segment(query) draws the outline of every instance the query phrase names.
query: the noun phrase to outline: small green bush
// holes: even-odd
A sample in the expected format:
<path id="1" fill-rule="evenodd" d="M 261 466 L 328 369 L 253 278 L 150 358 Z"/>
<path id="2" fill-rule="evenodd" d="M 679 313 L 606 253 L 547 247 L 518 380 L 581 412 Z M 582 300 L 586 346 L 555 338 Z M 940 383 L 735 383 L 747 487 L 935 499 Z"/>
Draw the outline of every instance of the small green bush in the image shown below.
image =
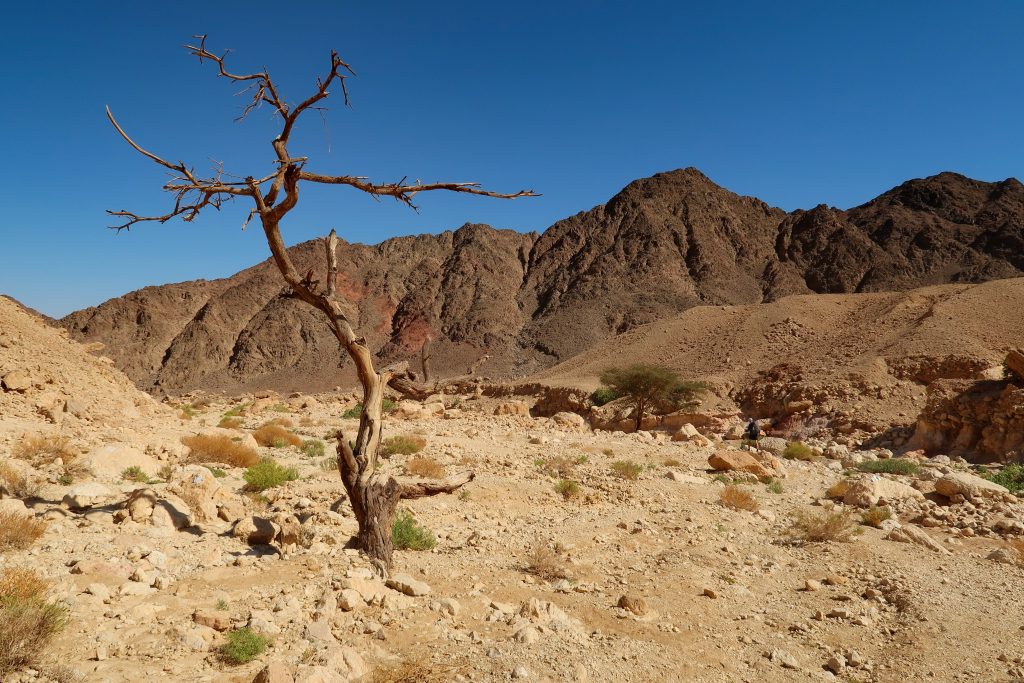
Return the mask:
<path id="1" fill-rule="evenodd" d="M 338 461 L 337 456 L 327 456 L 318 462 L 318 466 L 321 470 L 328 471 L 334 471 L 338 469 Z"/>
<path id="2" fill-rule="evenodd" d="M 220 653 L 222 659 L 231 664 L 242 664 L 250 662 L 265 651 L 269 644 L 268 639 L 251 631 L 248 626 L 225 633 L 227 642 L 221 646 Z"/>
<path id="3" fill-rule="evenodd" d="M 224 413 L 223 414 L 223 418 L 234 418 L 244 416 L 250 404 L 248 403 L 243 403 L 233 407 Z"/>
<path id="4" fill-rule="evenodd" d="M 574 481 L 566 479 L 561 479 L 555 484 L 554 488 L 557 493 L 567 500 L 572 499 L 579 495 L 580 489 L 578 483 Z"/>
<path id="5" fill-rule="evenodd" d="M 814 459 L 815 455 L 813 449 L 801 442 L 797 441 L 788 444 L 782 453 L 782 456 L 787 459 L 807 461 Z"/>
<path id="6" fill-rule="evenodd" d="M 766 483 L 766 487 L 767 491 L 773 494 L 781 494 L 785 491 L 782 483 L 779 479 L 772 479 Z"/>
<path id="7" fill-rule="evenodd" d="M 359 419 L 362 411 L 362 403 L 360 402 L 353 407 L 342 414 L 342 417 L 346 419 Z M 386 413 L 391 412 L 396 409 L 397 403 L 387 398 L 382 398 L 382 411 Z"/>
<path id="8" fill-rule="evenodd" d="M 420 452 L 426 445 L 426 440 L 420 436 L 398 435 L 383 440 L 380 447 L 380 454 L 384 457 L 390 457 L 394 455 L 411 455 Z"/>
<path id="9" fill-rule="evenodd" d="M 215 478 L 223 478 L 227 476 L 226 472 L 220 468 L 212 467 L 208 469 Z"/>
<path id="10" fill-rule="evenodd" d="M 1003 486 L 1011 492 L 1016 494 L 1024 489 L 1024 465 L 1016 464 L 1011 464 L 1006 466 L 1001 470 L 994 473 L 979 469 L 979 475 L 988 480 Z"/>
<path id="11" fill-rule="evenodd" d="M 433 549 L 437 543 L 433 532 L 417 523 L 411 512 L 404 510 L 395 515 L 392 526 L 392 540 L 395 548 L 423 551 Z"/>
<path id="12" fill-rule="evenodd" d="M 912 475 L 917 473 L 920 468 L 917 462 L 903 458 L 890 458 L 863 462 L 857 465 L 857 469 L 862 472 L 873 473 L 883 473 L 905 475 Z"/>
<path id="13" fill-rule="evenodd" d="M 271 458 L 264 458 L 256 464 L 248 468 L 243 476 L 246 483 L 246 491 L 261 491 L 278 486 L 286 482 L 298 479 L 298 474 L 295 469 L 284 467 Z"/>
<path id="14" fill-rule="evenodd" d="M 149 484 L 151 481 L 149 477 L 139 466 L 131 466 L 122 471 L 121 478 L 126 481 Z"/>
<path id="15" fill-rule="evenodd" d="M 591 402 L 595 406 L 602 406 L 620 397 L 614 390 L 606 387 L 602 387 L 595 390 L 589 397 Z"/>
<path id="16" fill-rule="evenodd" d="M 629 480 L 637 480 L 644 467 L 637 463 L 630 461 L 617 461 L 611 464 L 611 468 L 613 475 L 619 478 Z"/>
<path id="17" fill-rule="evenodd" d="M 315 439 L 310 439 L 302 442 L 300 446 L 300 451 L 308 457 L 314 458 L 318 457 L 322 458 L 325 454 L 325 446 L 322 441 Z"/>

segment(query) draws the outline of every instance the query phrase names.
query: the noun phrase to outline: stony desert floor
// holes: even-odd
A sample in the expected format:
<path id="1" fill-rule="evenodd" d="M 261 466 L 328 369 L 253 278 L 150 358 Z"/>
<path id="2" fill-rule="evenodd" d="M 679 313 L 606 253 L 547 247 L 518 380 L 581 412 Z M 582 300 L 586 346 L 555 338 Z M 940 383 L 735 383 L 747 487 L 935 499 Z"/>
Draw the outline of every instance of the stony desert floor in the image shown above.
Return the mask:
<path id="1" fill-rule="evenodd" d="M 826 489 L 844 477 L 839 459 L 782 462 L 786 474 L 770 487 L 747 476 L 739 485 L 756 499 L 757 512 L 727 507 L 720 500 L 728 478 L 710 470 L 708 456 L 730 446 L 670 441 L 665 434 L 593 432 L 570 421 L 495 414 L 496 400 L 448 397 L 451 408 L 391 415 L 385 433 L 420 436 L 427 444 L 416 456 L 393 456 L 384 466 L 400 471 L 410 457 L 430 457 L 451 472 L 470 467 L 477 477 L 459 494 L 409 501 L 408 510 L 438 537 L 433 551 L 396 550 L 394 571 L 412 584 L 392 589 L 372 577 L 365 559 L 342 546 L 356 528 L 336 474 L 322 458 L 291 447 L 259 449 L 299 472 L 299 479 L 266 491 L 263 501 L 241 495 L 243 470 L 222 465 L 221 497 L 243 506 L 245 515 L 295 514 L 305 530 L 302 544 L 251 545 L 232 534 L 229 522 L 210 518 L 179 530 L 154 518 L 140 524 L 120 511 L 132 490 L 149 487 L 161 500 L 170 484 L 121 482 L 114 472 L 94 477 L 93 489 L 49 483 L 27 507 L 50 524 L 41 538 L 27 550 L 4 552 L 3 566 L 31 566 L 54 582 L 53 595 L 71 605 L 70 623 L 51 649 L 55 668 L 13 674 L 11 681 L 67 679 L 87 681 L 250 681 L 270 663 L 282 664 L 300 681 L 366 680 L 559 681 L 998 681 L 1022 678 L 1022 570 L 1003 539 L 937 523 L 922 531 L 935 541 L 933 547 L 885 539 L 888 531 L 860 524 L 848 542 L 800 542 L 791 527 L 797 510 L 819 515 L 845 506 L 825 497 Z M 354 404 L 350 396 L 212 402 L 184 419 L 168 416 L 165 437 L 211 430 L 225 412 L 248 403 L 238 435 L 273 418 L 286 418 L 303 439 L 321 439 L 339 427 L 352 434 L 357 422 L 340 416 Z M 224 630 L 247 625 L 273 639 L 271 647 L 248 665 L 228 666 L 217 655 Z M 188 450 L 172 442 L 161 454 L 143 455 L 173 481 L 197 465 L 183 465 Z M 958 468 L 942 458 L 922 466 L 923 482 Z M 547 549 L 553 577 L 530 572 L 538 547 Z M 641 465 L 636 480 L 617 477 L 611 465 L 620 460 Z M 554 490 L 560 477 L 580 483 L 576 496 L 567 499 Z"/>

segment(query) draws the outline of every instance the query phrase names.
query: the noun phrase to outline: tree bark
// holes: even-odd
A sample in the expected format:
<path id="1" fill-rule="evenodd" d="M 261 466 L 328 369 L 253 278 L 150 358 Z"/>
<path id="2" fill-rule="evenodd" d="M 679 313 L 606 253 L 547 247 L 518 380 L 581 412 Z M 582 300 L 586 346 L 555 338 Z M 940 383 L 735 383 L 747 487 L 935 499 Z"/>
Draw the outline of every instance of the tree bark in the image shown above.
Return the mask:
<path id="1" fill-rule="evenodd" d="M 429 359 L 432 357 L 430 353 L 430 347 L 431 339 L 428 335 L 421 348 L 421 364 L 424 383 L 430 383 Z"/>

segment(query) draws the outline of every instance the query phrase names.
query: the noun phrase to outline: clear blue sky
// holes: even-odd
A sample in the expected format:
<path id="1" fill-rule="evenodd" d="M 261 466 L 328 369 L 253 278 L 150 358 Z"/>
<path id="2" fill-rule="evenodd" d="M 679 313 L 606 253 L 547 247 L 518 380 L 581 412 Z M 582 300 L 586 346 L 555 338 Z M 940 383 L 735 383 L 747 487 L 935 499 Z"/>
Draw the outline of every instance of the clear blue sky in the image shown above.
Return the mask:
<path id="1" fill-rule="evenodd" d="M 108 103 L 132 136 L 155 152 L 203 169 L 212 157 L 238 175 L 269 173 L 275 124 L 266 109 L 234 124 L 243 100 L 180 47 L 195 33 L 208 33 L 211 49 L 233 48 L 231 63 L 239 72 L 266 65 L 290 101 L 306 96 L 335 47 L 360 75 L 350 80 L 352 110 L 335 101 L 326 126 L 313 115 L 293 139 L 292 152 L 311 157 L 310 169 L 387 179 L 478 180 L 499 190 L 535 189 L 545 196 L 509 202 L 440 193 L 419 196 L 420 213 L 343 188 L 309 188 L 283 228 L 289 244 L 336 230 L 348 240 L 374 243 L 395 235 L 443 231 L 470 221 L 530 231 L 605 201 L 627 182 L 661 171 L 694 165 L 727 188 L 790 210 L 824 202 L 846 209 L 908 179 L 952 169 L 988 181 L 1024 175 L 1024 2 L 899 1 L 727 2 L 720 3 L 567 1 L 523 2 L 177 2 L 18 2 L 5 9 L 0 44 L 5 68 L 0 126 L 3 132 L 0 290 L 48 314 L 60 315 L 149 284 L 226 276 L 269 255 L 258 228 L 241 232 L 243 205 L 208 212 L 195 222 L 142 225 L 121 235 L 107 229 L 106 208 L 161 214 L 170 206 L 161 169 L 130 150 L 107 125 L 102 107 Z"/>

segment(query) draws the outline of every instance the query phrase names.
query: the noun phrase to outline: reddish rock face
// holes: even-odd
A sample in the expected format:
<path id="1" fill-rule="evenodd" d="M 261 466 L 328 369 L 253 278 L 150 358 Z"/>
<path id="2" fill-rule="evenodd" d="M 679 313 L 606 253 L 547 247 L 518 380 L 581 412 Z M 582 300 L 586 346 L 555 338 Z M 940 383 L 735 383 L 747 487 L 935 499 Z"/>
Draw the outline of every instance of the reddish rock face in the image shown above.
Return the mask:
<path id="1" fill-rule="evenodd" d="M 698 305 L 759 303 L 792 294 L 902 290 L 931 284 L 979 281 L 1024 275 L 1024 186 L 1014 179 L 991 184 L 948 173 L 906 183 L 848 212 L 823 206 L 788 214 L 755 198 L 735 195 L 691 167 L 632 182 L 606 204 L 557 222 L 540 235 L 468 224 L 451 233 L 395 238 L 374 246 L 341 244 L 337 291 L 347 300 L 352 320 L 384 361 L 411 357 L 428 334 L 433 338 L 431 362 L 437 376 L 460 374 L 485 352 L 491 356 L 478 370 L 491 377 L 522 376 L 563 361 L 614 335 Z M 194 389 L 323 390 L 355 379 L 346 360 L 339 374 L 339 347 L 318 313 L 296 300 L 280 297 L 284 282 L 269 260 L 226 279 L 150 287 L 70 315 L 59 322 L 78 340 L 105 342 L 105 351 L 142 389 L 178 392 Z M 291 248 L 297 269 L 323 274 L 322 248 L 313 241 Z"/>

